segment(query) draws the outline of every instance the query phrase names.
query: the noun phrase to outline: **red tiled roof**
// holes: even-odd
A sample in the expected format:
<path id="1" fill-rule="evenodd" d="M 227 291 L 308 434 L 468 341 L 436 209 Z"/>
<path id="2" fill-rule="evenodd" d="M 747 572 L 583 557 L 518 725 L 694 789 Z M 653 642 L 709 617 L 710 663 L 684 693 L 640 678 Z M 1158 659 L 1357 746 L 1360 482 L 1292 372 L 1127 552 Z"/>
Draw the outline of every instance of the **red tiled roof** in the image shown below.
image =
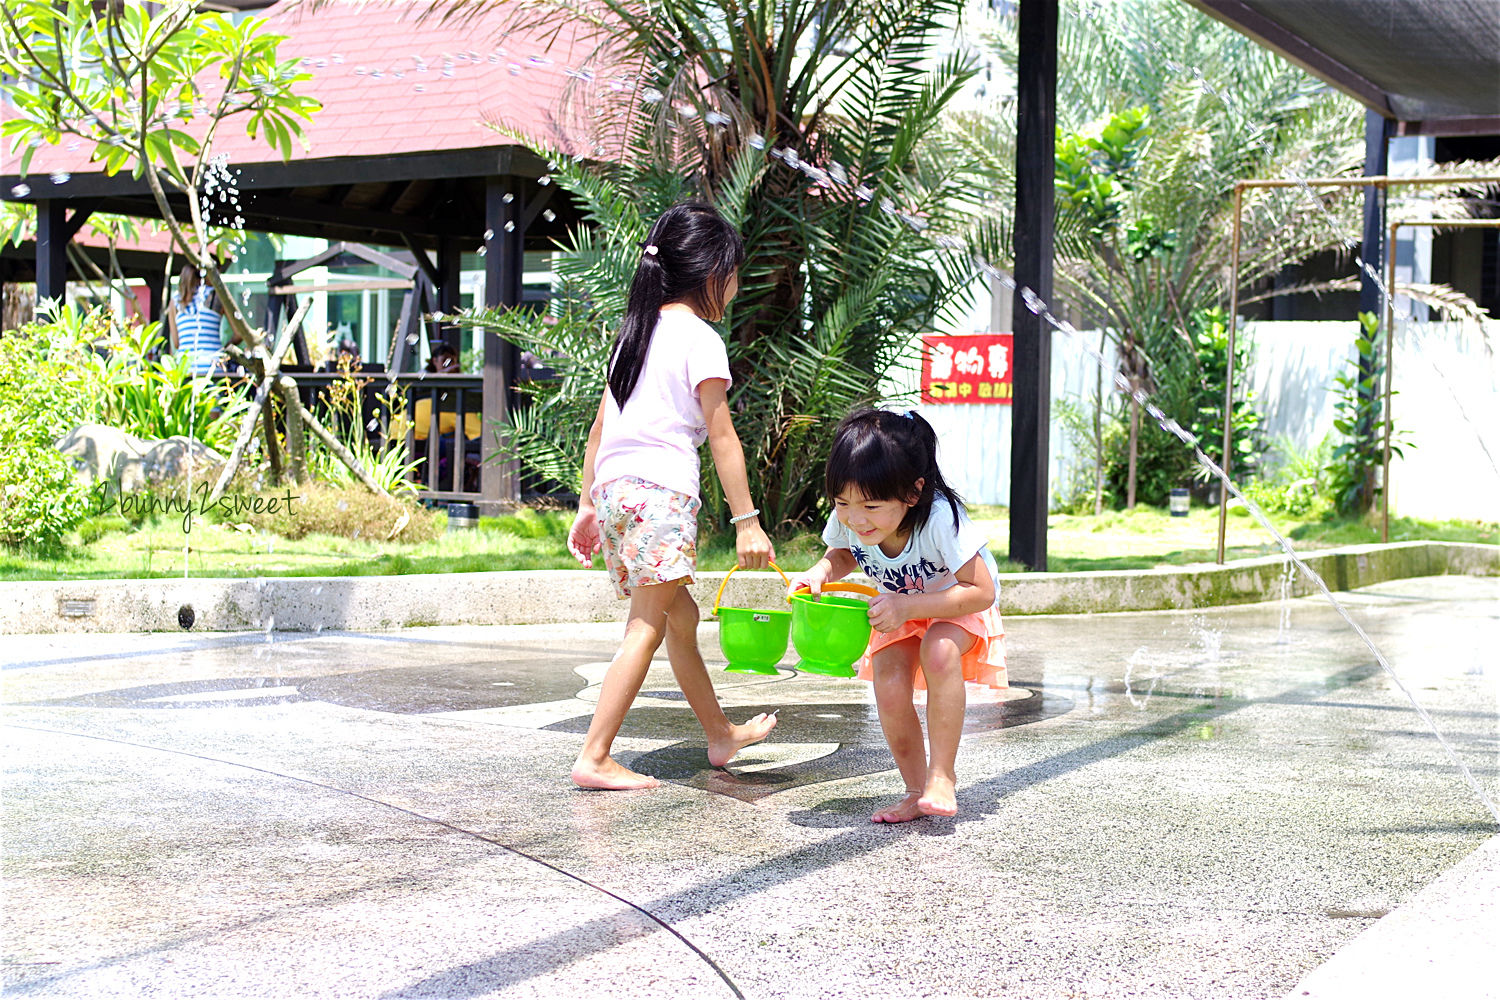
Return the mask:
<path id="1" fill-rule="evenodd" d="M 306 150 L 294 142 L 292 160 L 378 156 L 516 145 L 483 123 L 487 117 L 543 138 L 570 154 L 589 150 L 587 115 L 563 104 L 567 68 L 580 66 L 594 46 L 569 31 L 501 34 L 502 9 L 461 23 L 419 18 L 427 3 L 363 4 L 335 1 L 312 13 L 283 2 L 264 10 L 270 32 L 286 36 L 278 51 L 279 59 L 300 59 L 313 78 L 297 90 L 324 104 L 305 127 Z M 212 152 L 227 155 L 233 164 L 279 162 L 279 157 L 264 141 L 247 137 L 242 114 L 222 124 Z M 38 148 L 28 172 L 31 176 L 99 171 L 89 160 L 89 145 L 65 137 L 61 146 Z M 6 142 L 0 174 L 18 173 L 19 157 L 9 153 Z M 604 83 L 594 84 L 601 99 L 620 98 Z"/>

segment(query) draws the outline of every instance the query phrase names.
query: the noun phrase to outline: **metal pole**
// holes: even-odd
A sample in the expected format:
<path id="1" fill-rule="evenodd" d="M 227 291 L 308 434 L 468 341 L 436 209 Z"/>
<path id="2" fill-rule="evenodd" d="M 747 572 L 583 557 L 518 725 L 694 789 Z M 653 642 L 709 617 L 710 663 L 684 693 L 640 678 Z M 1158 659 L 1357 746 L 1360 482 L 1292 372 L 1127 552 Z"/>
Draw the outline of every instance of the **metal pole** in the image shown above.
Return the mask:
<path id="1" fill-rule="evenodd" d="M 1393 374 L 1395 263 L 1395 242 L 1397 230 L 1402 223 L 1398 221 L 1390 223 L 1386 248 L 1385 331 L 1386 335 L 1385 366 L 1382 418 L 1384 423 L 1381 491 L 1382 509 L 1382 543 L 1389 542 L 1390 461 L 1392 432 L 1391 409 Z"/>
<path id="2" fill-rule="evenodd" d="M 1227 480 L 1231 467 L 1230 452 L 1232 441 L 1232 409 L 1234 382 L 1234 359 L 1237 319 L 1242 213 L 1244 182 L 1236 182 L 1234 190 L 1234 204 L 1231 259 L 1231 300 L 1227 331 L 1228 333 L 1223 438 L 1222 468 Z M 1225 561 L 1225 549 L 1227 521 L 1228 484 L 1224 483 L 1220 490 L 1219 518 L 1217 548 L 1217 562 L 1222 565 Z"/>

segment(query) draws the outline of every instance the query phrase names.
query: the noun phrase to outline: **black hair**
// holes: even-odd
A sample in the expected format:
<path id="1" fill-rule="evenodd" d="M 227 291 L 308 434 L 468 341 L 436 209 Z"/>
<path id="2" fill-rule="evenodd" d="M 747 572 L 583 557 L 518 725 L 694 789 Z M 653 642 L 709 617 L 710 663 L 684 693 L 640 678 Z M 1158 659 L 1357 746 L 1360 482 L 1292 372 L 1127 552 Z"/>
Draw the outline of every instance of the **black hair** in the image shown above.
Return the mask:
<path id="1" fill-rule="evenodd" d="M 960 526 L 959 512 L 964 506 L 961 499 L 943 479 L 937 463 L 937 438 L 931 425 L 913 411 L 902 414 L 880 409 L 867 409 L 845 416 L 836 429 L 825 472 L 825 492 L 831 500 L 852 485 L 866 498 L 877 501 L 894 500 L 909 502 L 918 497 L 899 525 L 902 532 L 913 532 L 926 525 L 936 497 L 943 497 L 951 507 L 955 532 Z M 924 480 L 919 491 L 916 486 L 918 479 Z"/>
<path id="2" fill-rule="evenodd" d="M 744 260 L 744 245 L 741 236 L 710 204 L 688 201 L 671 207 L 655 221 L 644 243 L 641 258 L 631 284 L 625 316 L 609 353 L 608 386 L 618 405 L 623 407 L 637 384 L 662 306 L 676 302 L 688 303 L 700 317 L 715 321 L 722 318 L 722 293 Z"/>

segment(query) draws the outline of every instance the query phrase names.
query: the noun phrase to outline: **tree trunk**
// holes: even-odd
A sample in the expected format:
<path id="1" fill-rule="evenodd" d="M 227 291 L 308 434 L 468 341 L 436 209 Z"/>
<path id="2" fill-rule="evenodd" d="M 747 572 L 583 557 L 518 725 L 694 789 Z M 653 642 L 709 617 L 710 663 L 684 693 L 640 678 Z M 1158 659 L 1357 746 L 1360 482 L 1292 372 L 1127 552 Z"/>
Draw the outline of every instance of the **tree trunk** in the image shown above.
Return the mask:
<path id="1" fill-rule="evenodd" d="M 286 375 L 278 375 L 276 385 L 283 401 L 286 427 L 286 471 L 294 483 L 303 483 L 307 481 L 306 460 L 306 446 L 300 397 L 295 381 Z"/>
<path id="2" fill-rule="evenodd" d="M 267 405 L 264 406 L 262 413 L 264 439 L 266 447 L 266 456 L 269 467 L 269 481 L 272 486 L 281 486 L 283 475 L 283 467 L 282 454 L 275 419 L 275 394 L 268 394 Z M 264 383 L 272 388 L 276 385 L 277 376 L 273 374 Z"/>
<path id="3" fill-rule="evenodd" d="M 1126 510 L 1133 510 L 1136 504 L 1137 449 L 1140 420 L 1140 406 L 1132 394 L 1130 405 L 1130 414 L 1129 435 Z"/>

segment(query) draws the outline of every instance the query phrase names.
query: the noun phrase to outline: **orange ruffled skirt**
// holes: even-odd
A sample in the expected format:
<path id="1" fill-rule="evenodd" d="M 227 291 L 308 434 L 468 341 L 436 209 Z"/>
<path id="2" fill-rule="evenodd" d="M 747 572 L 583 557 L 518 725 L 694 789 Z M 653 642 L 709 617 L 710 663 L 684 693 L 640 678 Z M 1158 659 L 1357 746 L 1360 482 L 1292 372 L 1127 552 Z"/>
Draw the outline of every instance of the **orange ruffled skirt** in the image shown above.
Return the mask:
<path id="1" fill-rule="evenodd" d="M 872 630 L 869 644 L 858 665 L 858 679 L 873 681 L 872 655 L 884 647 L 911 637 L 923 637 L 934 622 L 948 622 L 958 626 L 975 637 L 975 642 L 962 658 L 963 680 L 998 690 L 1006 689 L 1008 685 L 1004 643 L 1004 627 L 998 608 L 992 605 L 987 611 L 949 619 L 910 619 L 894 632 L 884 633 Z M 925 678 L 919 664 L 915 672 L 915 690 L 926 690 Z"/>

